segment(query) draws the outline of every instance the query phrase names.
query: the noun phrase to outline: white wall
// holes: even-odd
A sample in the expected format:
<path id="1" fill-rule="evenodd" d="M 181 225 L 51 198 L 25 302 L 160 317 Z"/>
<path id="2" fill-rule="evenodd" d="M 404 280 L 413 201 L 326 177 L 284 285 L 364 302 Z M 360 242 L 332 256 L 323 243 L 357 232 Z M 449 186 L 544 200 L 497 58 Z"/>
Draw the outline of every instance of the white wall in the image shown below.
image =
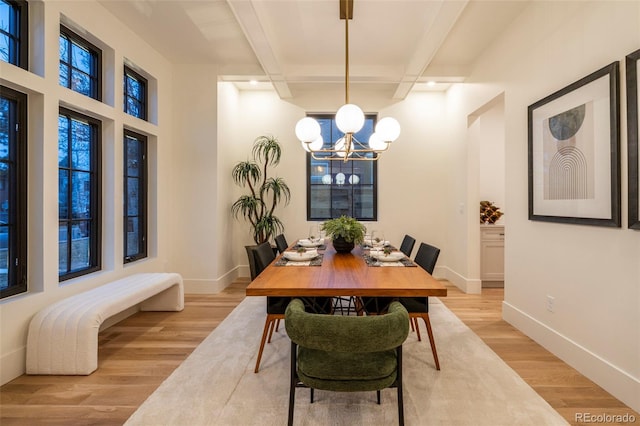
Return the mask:
<path id="1" fill-rule="evenodd" d="M 505 149 L 506 177 L 505 202 L 508 207 L 508 230 L 506 234 L 506 258 L 504 318 L 636 410 L 640 409 L 640 277 L 638 266 L 640 257 L 640 234 L 626 228 L 626 147 L 624 69 L 621 73 L 621 151 L 623 227 L 618 229 L 528 221 L 527 170 L 527 106 L 614 61 L 621 61 L 640 46 L 640 2 L 533 2 L 512 26 L 477 63 L 469 84 L 451 91 L 449 98 L 454 125 L 458 126 L 457 136 L 463 132 L 463 119 L 504 91 L 506 136 Z M 546 311 L 546 295 L 555 296 L 555 312 Z M 461 160 L 464 137 L 454 144 Z"/>
<path id="2" fill-rule="evenodd" d="M 95 2 L 29 2 L 32 19 L 31 30 L 31 73 L 0 61 L 0 83 L 28 93 L 29 115 L 28 142 L 29 146 L 28 293 L 0 300 L 0 382 L 4 383 L 23 373 L 25 368 L 25 346 L 29 321 L 38 310 L 60 299 L 136 272 L 163 271 L 172 249 L 165 230 L 169 228 L 171 200 L 168 193 L 157 190 L 167 186 L 172 177 L 170 157 L 171 131 L 171 76 L 169 64 Z M 103 221 L 103 252 L 102 271 L 61 283 L 58 282 L 58 202 L 57 125 L 58 109 L 61 104 L 101 119 L 103 123 L 102 155 Z M 148 136 L 150 160 L 149 189 L 150 224 L 149 258 L 123 266 L 122 161 L 123 157 L 122 132 L 125 126 Z M 87 31 L 82 35 L 103 49 L 103 102 L 97 102 L 58 85 L 59 28 L 62 15 L 67 25 Z M 144 122 L 123 113 L 122 77 L 125 58 L 150 74 L 150 85 L 157 88 L 157 97 L 151 98 L 152 108 L 150 122 Z"/>
<path id="3" fill-rule="evenodd" d="M 447 130 L 441 125 L 444 119 L 444 95 L 440 93 L 416 93 L 409 96 L 407 100 L 379 111 L 379 117 L 392 116 L 401 121 L 402 133 L 400 137 L 379 161 L 378 170 L 379 181 L 378 222 L 366 222 L 367 228 L 384 231 L 386 238 L 398 244 L 406 232 L 420 241 L 427 241 L 442 248 L 439 265 L 445 265 L 448 257 L 446 230 L 440 225 L 446 221 L 448 190 L 445 178 L 452 172 L 448 166 L 447 150 L 443 137 Z M 290 243 L 307 235 L 310 223 L 306 221 L 306 155 L 294 133 L 295 123 L 306 114 L 301 108 L 279 99 L 274 92 L 245 91 L 237 93 L 237 105 L 231 106 L 236 100 L 225 100 L 226 108 L 219 110 L 219 133 L 234 136 L 232 140 L 219 141 L 221 146 L 233 144 L 233 150 L 225 148 L 228 164 L 219 166 L 226 167 L 227 178 L 221 173 L 222 178 L 231 183 L 230 176 L 232 165 L 249 157 L 252 143 L 257 136 L 265 134 L 275 135 L 282 144 L 283 152 L 280 165 L 273 169 L 275 175 L 284 178 L 291 190 L 292 198 L 290 204 L 277 210 L 277 214 L 285 224 L 285 235 Z M 234 251 L 235 261 L 243 265 L 247 263 L 244 245 L 252 243 L 247 222 L 233 220 L 235 240 Z M 232 120 L 221 119 L 228 116 L 228 110 L 238 111 L 239 115 L 234 131 L 229 128 L 235 124 Z M 237 185 L 227 207 L 244 192 Z M 231 83 L 220 83 L 220 88 Z M 227 87 L 225 93 L 234 91 Z"/>

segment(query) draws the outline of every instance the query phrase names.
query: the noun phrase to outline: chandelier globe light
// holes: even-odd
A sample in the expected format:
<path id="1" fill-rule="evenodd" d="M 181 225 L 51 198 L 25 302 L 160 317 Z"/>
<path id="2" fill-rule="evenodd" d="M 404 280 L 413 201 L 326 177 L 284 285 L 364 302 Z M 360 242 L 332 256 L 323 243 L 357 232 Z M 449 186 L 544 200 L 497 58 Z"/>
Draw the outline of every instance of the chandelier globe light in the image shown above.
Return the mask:
<path id="1" fill-rule="evenodd" d="M 301 142 L 303 148 L 317 160 L 341 160 L 345 162 L 349 160 L 362 160 L 375 161 L 380 157 L 381 153 L 387 150 L 392 142 L 400 136 L 400 124 L 393 117 L 386 117 L 379 120 L 375 127 L 375 131 L 370 137 L 368 143 L 359 142 L 354 135 L 363 128 L 365 121 L 365 115 L 360 107 L 349 102 L 349 36 L 348 23 L 352 16 L 353 0 L 340 0 L 341 19 L 345 19 L 345 104 L 338 109 L 335 118 L 336 127 L 345 134 L 340 138 L 329 148 L 324 148 L 324 142 L 321 135 L 321 128 L 318 122 L 309 116 L 298 121 L 295 127 L 296 136 Z"/>

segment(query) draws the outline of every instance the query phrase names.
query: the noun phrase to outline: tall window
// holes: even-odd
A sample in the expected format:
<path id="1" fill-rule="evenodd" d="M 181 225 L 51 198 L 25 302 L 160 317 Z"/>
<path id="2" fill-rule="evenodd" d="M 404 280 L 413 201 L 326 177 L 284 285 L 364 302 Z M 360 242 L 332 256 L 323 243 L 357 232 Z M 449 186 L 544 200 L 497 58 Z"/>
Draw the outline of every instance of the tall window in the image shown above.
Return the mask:
<path id="1" fill-rule="evenodd" d="M 26 1 L 22 0 L 0 0 L 0 60 L 7 62 L 25 69 L 28 69 L 28 5 Z"/>
<path id="2" fill-rule="evenodd" d="M 125 196 L 124 205 L 124 262 L 126 263 L 147 257 L 147 221 L 146 217 L 147 207 L 147 138 L 125 129 L 124 136 L 124 192 Z"/>
<path id="3" fill-rule="evenodd" d="M 377 220 L 377 161 L 342 161 L 315 159 L 307 153 L 307 220 L 323 220 L 346 215 L 362 220 Z M 343 133 L 338 130 L 333 116 L 323 115 L 312 116 L 319 122 L 321 129 L 321 134 L 325 143 L 324 147 L 329 148 L 332 142 L 342 137 Z M 367 115 L 364 126 L 354 137 L 365 144 L 374 130 L 375 116 Z"/>
<path id="4" fill-rule="evenodd" d="M 27 239 L 27 215 L 26 211 L 27 185 L 27 139 L 26 135 L 27 99 L 26 95 L 4 87 L 0 85 L 0 298 L 6 297 L 27 291 L 26 267 L 27 255 L 26 243 Z"/>
<path id="5" fill-rule="evenodd" d="M 59 174 L 59 276 L 61 281 L 89 273 L 100 269 L 100 152 L 100 142 L 101 122 L 61 107 L 59 117 L 59 128 L 58 133 L 59 145 L 58 152 Z"/>
<path id="6" fill-rule="evenodd" d="M 59 83 L 63 86 L 97 100 L 101 100 L 101 50 L 68 29 L 67 27 L 60 26 L 59 49 L 60 62 L 59 67 Z"/>
<path id="7" fill-rule="evenodd" d="M 124 69 L 124 112 L 141 119 L 146 120 L 147 118 L 147 80 L 130 68 L 125 66 Z"/>

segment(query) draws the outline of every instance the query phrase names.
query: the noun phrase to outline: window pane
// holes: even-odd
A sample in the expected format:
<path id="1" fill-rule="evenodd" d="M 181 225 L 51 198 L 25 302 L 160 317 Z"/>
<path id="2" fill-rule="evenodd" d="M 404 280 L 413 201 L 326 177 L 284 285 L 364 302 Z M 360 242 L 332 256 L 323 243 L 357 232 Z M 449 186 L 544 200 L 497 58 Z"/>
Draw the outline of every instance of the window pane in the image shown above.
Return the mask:
<path id="1" fill-rule="evenodd" d="M 61 62 L 59 68 L 59 83 L 61 86 L 69 88 L 70 87 L 69 74 L 69 69 L 67 65 Z"/>
<path id="2" fill-rule="evenodd" d="M 9 261 L 9 239 L 10 227 L 5 225 L 0 225 L 0 289 L 6 289 L 9 285 L 8 277 Z"/>
<path id="3" fill-rule="evenodd" d="M 132 256 L 138 254 L 140 250 L 139 241 L 139 222 L 137 217 L 127 219 L 127 231 L 126 236 L 127 240 L 126 251 L 126 256 Z"/>
<path id="4" fill-rule="evenodd" d="M 5 163 L 0 163 L 0 224 L 9 224 L 9 212 L 10 208 L 15 207 L 10 205 L 9 193 L 12 183 L 10 179 L 10 168 L 9 164 Z"/>
<path id="5" fill-rule="evenodd" d="M 72 131 L 71 135 L 72 139 L 72 162 L 71 167 L 80 170 L 90 170 L 91 166 L 91 129 L 88 123 L 84 123 L 76 120 L 71 120 Z"/>
<path id="6" fill-rule="evenodd" d="M 141 99 L 141 92 L 140 83 L 132 77 L 128 75 L 127 76 L 127 91 L 128 95 L 132 97 L 137 99 Z"/>
<path id="7" fill-rule="evenodd" d="M 10 32 L 9 24 L 11 17 L 12 13 L 12 9 L 9 4 L 4 2 L 0 2 L 0 29 L 6 32 Z"/>
<path id="8" fill-rule="evenodd" d="M 59 219 L 67 219 L 69 214 L 68 205 L 68 198 L 69 172 L 66 170 L 59 170 L 59 186 L 58 190 L 59 202 Z"/>
<path id="9" fill-rule="evenodd" d="M 139 168 L 140 164 L 138 159 L 140 155 L 139 152 L 139 146 L 138 142 L 134 139 L 127 137 L 127 145 L 126 143 L 127 151 L 126 156 L 127 160 L 126 171 L 127 175 L 134 177 L 139 176 Z"/>
<path id="10" fill-rule="evenodd" d="M 69 258 L 68 251 L 68 224 L 59 224 L 59 274 L 61 275 L 67 272 L 68 268 L 68 262 Z"/>
<path id="11" fill-rule="evenodd" d="M 127 178 L 127 213 L 130 216 L 137 216 L 139 213 L 138 207 L 139 193 L 139 179 L 135 178 Z"/>
<path id="12" fill-rule="evenodd" d="M 91 174 L 84 172 L 72 172 L 72 219 L 90 218 L 90 212 L 91 178 Z"/>
<path id="13" fill-rule="evenodd" d="M 61 62 L 67 62 L 68 58 L 69 41 L 64 35 L 60 35 L 59 40 L 59 57 Z"/>
<path id="14" fill-rule="evenodd" d="M 58 162 L 60 167 L 69 167 L 69 157 L 68 159 L 69 149 L 68 142 L 69 130 L 68 126 L 70 121 L 64 116 L 60 115 L 58 122 Z"/>
<path id="15" fill-rule="evenodd" d="M 91 67 L 92 57 L 89 51 L 81 47 L 76 44 L 72 44 L 71 49 L 71 66 L 87 74 L 91 74 Z"/>
<path id="16" fill-rule="evenodd" d="M 326 218 L 331 217 L 331 187 L 329 186 L 312 185 L 310 190 L 311 204 L 311 208 L 310 217 L 315 218 Z"/>
<path id="17" fill-rule="evenodd" d="M 373 186 L 371 185 L 369 186 L 359 186 L 354 192 L 354 210 L 357 216 L 362 217 L 369 217 L 369 218 L 374 216 L 374 199 Z"/>
<path id="18" fill-rule="evenodd" d="M 11 63 L 10 62 L 9 52 L 10 50 L 9 48 L 10 44 L 10 40 L 8 35 L 0 34 L 0 60 Z"/>
<path id="19" fill-rule="evenodd" d="M 10 113 L 9 106 L 9 101 L 5 99 L 0 99 L 0 159 L 8 159 L 9 153 L 9 125 L 10 127 L 9 119 L 10 121 L 9 114 Z"/>
<path id="20" fill-rule="evenodd" d="M 71 270 L 85 269 L 90 266 L 90 227 L 87 221 L 80 222 L 73 222 L 71 230 L 72 231 L 71 252 Z"/>
<path id="21" fill-rule="evenodd" d="M 74 69 L 72 69 L 71 74 L 71 89 L 79 93 L 89 96 L 91 95 L 91 81 L 88 75 L 85 74 Z"/>

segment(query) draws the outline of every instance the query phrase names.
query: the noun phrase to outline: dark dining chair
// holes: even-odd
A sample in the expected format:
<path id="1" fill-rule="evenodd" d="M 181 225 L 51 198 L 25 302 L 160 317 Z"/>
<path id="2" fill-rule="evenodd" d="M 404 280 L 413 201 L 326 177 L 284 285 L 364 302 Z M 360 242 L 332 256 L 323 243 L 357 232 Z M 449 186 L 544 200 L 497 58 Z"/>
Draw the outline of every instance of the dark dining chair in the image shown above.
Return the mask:
<path id="1" fill-rule="evenodd" d="M 273 332 L 277 322 L 281 319 L 284 319 L 284 315 L 287 305 L 291 299 L 290 297 L 277 297 L 267 296 L 266 308 L 267 314 L 255 368 L 255 373 L 258 373 L 262 355 L 264 348 L 266 342 L 270 343 Z M 265 242 L 256 246 L 249 247 L 247 250 L 253 254 L 255 263 L 256 272 L 252 280 L 256 277 L 275 259 L 275 255 L 269 242 Z"/>
<path id="2" fill-rule="evenodd" d="M 275 237 L 275 243 L 280 254 L 281 253 L 282 254 L 289 246 L 285 237 L 284 234 L 280 234 Z"/>
<path id="3" fill-rule="evenodd" d="M 376 391 L 378 404 L 380 404 L 380 392 L 383 388 L 397 387 L 398 416 L 400 425 L 404 424 L 402 381 L 402 346 L 409 332 L 409 317 L 406 309 L 399 302 L 393 302 L 389 307 L 388 314 L 373 316 L 356 316 L 322 315 L 306 312 L 303 302 L 299 299 L 293 299 L 288 305 L 285 315 L 285 328 L 291 340 L 291 370 L 289 402 L 288 425 L 293 425 L 296 387 L 310 387 L 310 400 L 313 404 L 314 389 L 342 392 L 355 392 Z"/>
<path id="4" fill-rule="evenodd" d="M 408 257 L 410 257 L 416 241 L 414 238 L 408 235 L 405 235 L 400 246 L 399 250 L 403 253 Z"/>
<path id="5" fill-rule="evenodd" d="M 418 339 L 421 342 L 421 336 L 419 326 L 418 319 L 422 318 L 426 326 L 435 364 L 437 370 L 440 370 L 439 361 L 432 329 L 428 313 L 429 307 L 428 297 L 402 297 L 398 299 L 406 308 L 409 313 L 411 328 L 416 331 Z M 433 273 L 440 251 L 440 249 L 425 243 L 421 243 L 414 259 L 414 262 L 430 274 Z M 361 297 L 362 303 L 365 312 L 370 315 L 375 315 L 384 313 L 389 305 L 394 299 L 390 297 Z"/>
<path id="6" fill-rule="evenodd" d="M 419 342 L 421 338 L 418 321 L 420 317 L 424 322 L 427 330 L 430 343 L 435 363 L 436 369 L 440 371 L 440 367 L 433 333 L 428 313 L 429 309 L 429 302 L 428 297 L 401 297 L 399 300 L 406 308 L 409 313 L 409 316 L 412 322 L 412 328 L 415 328 Z M 430 274 L 433 273 L 436 263 L 440 253 L 440 249 L 426 243 L 421 243 L 416 254 L 414 261 L 417 264 Z"/>
<path id="7" fill-rule="evenodd" d="M 270 343 L 274 330 L 277 332 L 280 320 L 284 319 L 284 315 L 287 305 L 291 301 L 291 297 L 282 297 L 266 296 L 266 307 L 267 315 L 264 327 L 254 372 L 258 374 L 265 343 Z M 253 281 L 276 257 L 270 243 L 266 242 L 256 246 L 248 246 L 246 250 L 254 256 L 255 266 L 255 276 L 251 276 Z M 332 310 L 332 299 L 329 297 L 313 297 L 304 299 L 306 306 L 319 313 L 330 313 Z"/>

